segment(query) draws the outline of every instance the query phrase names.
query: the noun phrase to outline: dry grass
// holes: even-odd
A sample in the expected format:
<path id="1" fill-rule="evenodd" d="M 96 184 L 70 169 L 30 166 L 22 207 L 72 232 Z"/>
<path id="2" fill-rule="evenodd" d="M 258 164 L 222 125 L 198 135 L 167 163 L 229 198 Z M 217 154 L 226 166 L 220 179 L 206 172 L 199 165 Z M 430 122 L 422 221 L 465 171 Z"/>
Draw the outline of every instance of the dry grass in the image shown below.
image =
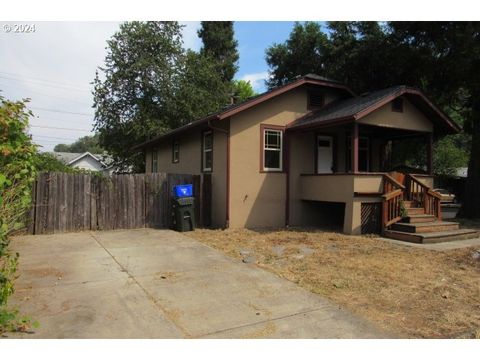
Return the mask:
<path id="1" fill-rule="evenodd" d="M 376 323 L 381 327 L 405 337 L 425 338 L 477 337 L 480 330 L 480 261 L 472 256 L 475 249 L 471 248 L 440 252 L 392 244 L 373 237 L 348 236 L 337 233 L 298 229 L 273 231 L 229 230 L 200 230 L 190 233 L 196 239 L 237 258 L 243 258 L 239 250 L 250 250 L 259 266 L 327 298 Z M 301 252 L 306 247 L 312 249 L 313 253 Z"/>

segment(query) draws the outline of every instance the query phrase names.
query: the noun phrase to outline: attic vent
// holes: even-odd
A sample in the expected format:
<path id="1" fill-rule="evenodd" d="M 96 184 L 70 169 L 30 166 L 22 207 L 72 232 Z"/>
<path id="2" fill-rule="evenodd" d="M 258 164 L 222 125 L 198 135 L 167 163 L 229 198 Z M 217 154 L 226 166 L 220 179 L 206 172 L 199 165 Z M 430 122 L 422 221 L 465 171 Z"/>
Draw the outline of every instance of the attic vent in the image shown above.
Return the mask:
<path id="1" fill-rule="evenodd" d="M 308 94 L 308 108 L 311 109 L 316 109 L 321 108 L 324 104 L 324 96 L 322 93 L 314 91 L 310 91 Z"/>
<path id="2" fill-rule="evenodd" d="M 403 99 L 401 98 L 397 98 L 392 101 L 392 111 L 397 112 L 403 112 Z"/>

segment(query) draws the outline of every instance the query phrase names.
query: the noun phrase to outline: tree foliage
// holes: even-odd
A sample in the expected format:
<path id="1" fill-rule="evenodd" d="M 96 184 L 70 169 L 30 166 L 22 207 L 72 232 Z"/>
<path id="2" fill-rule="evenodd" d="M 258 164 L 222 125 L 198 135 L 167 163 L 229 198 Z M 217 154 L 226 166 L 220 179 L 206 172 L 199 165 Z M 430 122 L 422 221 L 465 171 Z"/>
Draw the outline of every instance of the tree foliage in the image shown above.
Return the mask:
<path id="1" fill-rule="evenodd" d="M 217 70 L 220 74 L 224 83 L 229 83 L 233 80 L 234 76 L 238 69 L 238 65 L 239 55 L 237 49 L 238 43 L 234 37 L 234 33 L 233 22 L 229 21 L 202 21 L 200 30 L 198 32 L 198 36 L 202 39 L 203 46 L 200 51 L 200 54 L 209 57 L 215 61 Z"/>
<path id="2" fill-rule="evenodd" d="M 94 81 L 95 128 L 98 132 L 100 145 L 112 156 L 114 165 L 121 170 L 144 171 L 144 159 L 141 153 L 132 152 L 132 147 L 146 140 L 219 109 L 227 103 L 226 94 L 223 90 L 224 85 L 219 73 L 213 70 L 211 63 L 195 54 L 182 48 L 181 26 L 176 22 L 126 22 L 121 25 L 119 31 L 108 41 L 107 54 L 104 66 L 99 69 Z"/>
<path id="3" fill-rule="evenodd" d="M 58 144 L 54 147 L 54 151 L 57 152 L 82 153 L 87 152 L 87 151 L 93 154 L 99 154 L 104 152 L 103 148 L 99 144 L 99 134 L 96 134 L 92 136 L 85 136 L 80 138 L 71 144 Z"/>
<path id="4" fill-rule="evenodd" d="M 274 44 L 266 50 L 266 61 L 270 68 L 270 77 L 267 81 L 267 87 L 272 88 L 285 84 L 297 77 L 309 73 L 314 73 L 320 75 L 324 74 L 325 69 L 324 62 L 324 57 L 328 40 L 327 36 L 323 33 L 319 24 L 314 22 L 309 22 L 303 23 L 296 22 L 290 35 L 284 44 Z"/>
<path id="5" fill-rule="evenodd" d="M 244 101 L 256 95 L 258 95 L 257 94 L 254 90 L 250 82 L 251 81 L 239 80 L 233 80 L 232 82 L 234 103 L 239 103 Z"/>
<path id="6" fill-rule="evenodd" d="M 463 166 L 467 155 L 469 159 L 469 170 L 463 215 L 480 218 L 480 158 L 474 155 L 480 153 L 480 74 L 478 70 L 480 63 L 480 24 L 473 22 L 329 22 L 328 27 L 328 35 L 321 31 L 320 27 L 311 23 L 296 24 L 288 40 L 283 44 L 275 44 L 266 51 L 271 77 L 268 86 L 272 87 L 286 83 L 298 76 L 313 72 L 346 83 L 356 92 L 361 93 L 387 87 L 396 84 L 405 84 L 421 88 L 446 112 L 456 119 L 460 119 L 471 138 L 460 135 L 446 138 L 436 144 L 434 163 L 439 171 L 447 174 L 455 167 Z M 313 29 L 309 32 L 305 31 L 307 27 Z"/>
<path id="7" fill-rule="evenodd" d="M 6 331 L 25 330 L 29 325 L 29 320 L 18 316 L 18 312 L 7 308 L 9 298 L 14 292 L 13 283 L 19 255 L 8 250 L 9 240 L 9 235 L 15 231 L 25 226 L 25 214 L 29 210 L 31 202 L 31 187 L 36 175 L 36 169 L 34 163 L 34 158 L 37 150 L 30 137 L 27 133 L 28 121 L 31 114 L 26 108 L 25 101 L 12 102 L 0 96 L 0 333 Z"/>

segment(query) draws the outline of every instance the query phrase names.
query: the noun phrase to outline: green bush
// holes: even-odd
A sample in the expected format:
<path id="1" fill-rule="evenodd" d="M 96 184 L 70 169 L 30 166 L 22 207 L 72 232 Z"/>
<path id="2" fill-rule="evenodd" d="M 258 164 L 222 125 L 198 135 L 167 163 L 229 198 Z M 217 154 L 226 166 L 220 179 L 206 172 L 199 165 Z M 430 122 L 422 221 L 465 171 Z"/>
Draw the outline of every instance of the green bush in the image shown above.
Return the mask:
<path id="1" fill-rule="evenodd" d="M 8 249 L 9 241 L 9 234 L 25 226 L 26 214 L 30 207 L 31 201 L 31 187 L 36 175 L 35 158 L 37 149 L 27 132 L 29 118 L 32 114 L 26 109 L 26 101 L 9 101 L 0 96 L 0 333 L 7 331 L 19 331 L 26 330 L 30 325 L 29 318 L 21 318 L 16 310 L 11 310 L 7 308 L 8 299 L 14 292 L 13 283 L 18 260 L 18 253 L 13 253 Z"/>

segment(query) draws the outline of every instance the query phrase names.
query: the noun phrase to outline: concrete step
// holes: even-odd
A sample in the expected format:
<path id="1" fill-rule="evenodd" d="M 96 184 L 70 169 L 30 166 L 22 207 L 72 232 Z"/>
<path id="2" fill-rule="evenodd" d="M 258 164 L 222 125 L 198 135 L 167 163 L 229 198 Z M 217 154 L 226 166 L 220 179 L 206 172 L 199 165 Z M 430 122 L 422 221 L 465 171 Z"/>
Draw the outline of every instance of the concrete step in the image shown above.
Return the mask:
<path id="1" fill-rule="evenodd" d="M 410 215 L 416 215 L 425 214 L 425 209 L 422 207 L 413 207 L 409 208 L 406 208 L 407 214 Z"/>
<path id="2" fill-rule="evenodd" d="M 391 229 L 393 230 L 411 233 L 418 233 L 437 232 L 441 232 L 446 231 L 455 230 L 459 229 L 459 224 L 455 222 L 434 221 L 432 222 L 410 223 L 403 222 L 399 222 L 392 225 Z"/>
<path id="3" fill-rule="evenodd" d="M 403 222 L 412 223 L 421 223 L 432 222 L 436 221 L 437 218 L 433 215 L 423 214 L 410 215 L 409 213 L 409 215 L 403 218 Z"/>
<path id="4" fill-rule="evenodd" d="M 433 243 L 453 241 L 470 239 L 475 238 L 479 238 L 480 234 L 477 230 L 469 229 L 458 229 L 456 230 L 444 231 L 440 232 L 418 233 L 413 233 L 391 230 L 385 230 L 384 236 L 394 239 L 408 242 L 419 243 Z"/>

